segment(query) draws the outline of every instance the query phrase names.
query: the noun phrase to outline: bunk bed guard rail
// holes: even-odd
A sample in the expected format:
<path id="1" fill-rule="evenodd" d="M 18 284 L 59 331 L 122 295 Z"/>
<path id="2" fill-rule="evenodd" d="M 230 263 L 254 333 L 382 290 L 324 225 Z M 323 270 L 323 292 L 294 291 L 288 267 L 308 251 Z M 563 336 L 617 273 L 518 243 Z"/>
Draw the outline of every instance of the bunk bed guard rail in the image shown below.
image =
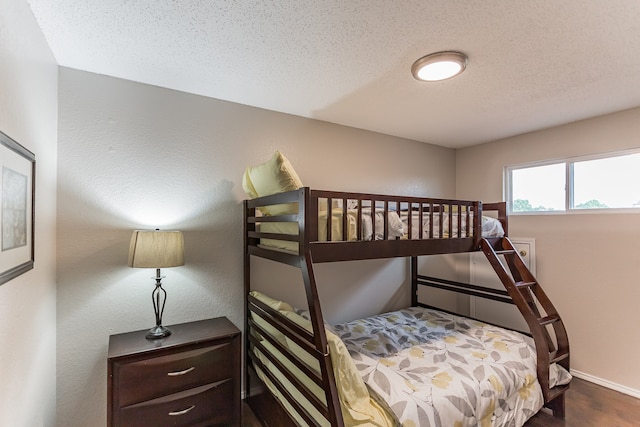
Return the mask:
<path id="1" fill-rule="evenodd" d="M 304 187 L 297 190 L 272 195 L 245 201 L 245 232 L 246 246 L 251 254 L 299 266 L 299 257 L 308 252 L 313 254 L 313 263 L 352 260 L 477 251 L 482 234 L 483 203 L 477 201 L 397 196 L 316 190 Z M 495 210 L 506 234 L 507 220 L 503 203 L 485 204 L 485 210 Z"/>

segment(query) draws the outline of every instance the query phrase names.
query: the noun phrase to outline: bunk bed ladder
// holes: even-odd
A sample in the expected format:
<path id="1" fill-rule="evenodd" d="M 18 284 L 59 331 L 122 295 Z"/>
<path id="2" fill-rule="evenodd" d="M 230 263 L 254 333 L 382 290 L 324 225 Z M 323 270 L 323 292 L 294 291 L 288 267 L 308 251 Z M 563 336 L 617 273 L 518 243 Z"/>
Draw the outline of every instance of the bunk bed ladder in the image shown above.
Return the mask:
<path id="1" fill-rule="evenodd" d="M 550 388 L 549 379 L 549 369 L 551 364 L 557 363 L 569 371 L 570 354 L 568 338 L 562 319 L 536 279 L 526 266 L 513 244 L 507 237 L 490 239 L 483 238 L 479 244 L 483 252 L 503 283 L 511 298 L 522 314 L 528 325 L 536 345 L 538 379 L 542 389 L 546 406 L 552 410 L 555 416 L 564 418 L 564 393 L 569 388 L 569 384 Z M 507 266 L 502 262 L 500 256 L 504 259 Z M 550 332 L 553 331 L 554 340 Z"/>

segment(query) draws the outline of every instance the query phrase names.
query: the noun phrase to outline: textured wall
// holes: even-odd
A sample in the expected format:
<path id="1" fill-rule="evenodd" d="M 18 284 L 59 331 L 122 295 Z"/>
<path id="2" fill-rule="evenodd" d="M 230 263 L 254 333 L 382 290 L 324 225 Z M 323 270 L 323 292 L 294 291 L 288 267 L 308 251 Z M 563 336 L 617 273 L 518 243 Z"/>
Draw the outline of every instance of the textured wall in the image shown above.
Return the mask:
<path id="1" fill-rule="evenodd" d="M 55 425 L 55 341 L 56 337 L 55 236 L 57 110 L 57 65 L 25 1 L 0 1 L 0 129 L 35 154 L 37 164 L 35 218 L 35 262 L 34 269 L 0 286 L 0 426 L 13 426 L 26 427 Z"/>
<path id="2" fill-rule="evenodd" d="M 537 277 L 563 318 L 569 334 L 572 368 L 586 378 L 640 397 L 640 372 L 637 361 L 640 350 L 640 342 L 628 333 L 636 334 L 635 329 L 640 323 L 640 314 L 638 310 L 640 266 L 640 241 L 639 213 L 588 213 L 511 216 L 510 235 L 536 238 Z M 485 200 L 501 199 L 503 172 L 505 166 L 534 161 L 610 152 L 639 147 L 640 121 L 640 108 L 618 113 L 457 151 L 457 196 L 464 198 L 472 195 Z"/>
<path id="3" fill-rule="evenodd" d="M 154 324 L 150 298 L 153 271 L 126 267 L 129 237 L 133 228 L 174 228 L 184 231 L 186 266 L 163 270 L 168 297 L 164 324 L 169 324 L 224 315 L 242 329 L 243 317 L 241 176 L 246 166 L 267 160 L 275 148 L 281 149 L 291 160 L 304 183 L 315 188 L 448 197 L 454 196 L 454 150 L 321 122 L 63 68 L 60 72 L 59 172 L 58 179 L 58 427 L 104 426 L 106 414 L 106 356 L 109 334 L 148 328 Z M 405 282 L 406 260 L 335 264 L 321 267 L 317 273 L 323 285 L 320 297 L 327 302 L 329 320 L 339 320 L 408 302 L 408 291 L 400 286 Z M 260 285 L 297 302 L 302 280 L 299 271 L 290 267 L 256 262 L 256 270 L 264 275 Z"/>

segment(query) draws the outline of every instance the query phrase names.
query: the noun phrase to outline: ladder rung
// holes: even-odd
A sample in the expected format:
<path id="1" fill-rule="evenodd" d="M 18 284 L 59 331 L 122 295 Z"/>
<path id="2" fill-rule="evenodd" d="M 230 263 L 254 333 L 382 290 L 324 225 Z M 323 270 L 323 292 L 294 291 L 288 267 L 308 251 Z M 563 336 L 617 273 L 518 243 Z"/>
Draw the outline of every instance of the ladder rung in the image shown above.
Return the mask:
<path id="1" fill-rule="evenodd" d="M 548 325 L 549 324 L 554 323 L 560 320 L 559 316 L 555 315 L 550 315 L 552 316 L 546 316 L 538 319 L 539 324 L 542 326 Z"/>
<path id="2" fill-rule="evenodd" d="M 530 282 L 518 281 L 520 282 L 516 282 L 513 284 L 517 287 L 515 288 L 528 287 L 532 287 L 538 283 L 536 282 Z"/>
<path id="3" fill-rule="evenodd" d="M 495 251 L 496 255 L 502 255 L 515 254 L 516 252 L 515 250 L 511 249 L 506 249 L 504 250 L 497 250 Z"/>
<path id="4" fill-rule="evenodd" d="M 550 353 L 549 358 L 550 364 L 556 363 L 569 357 L 569 353 L 567 352 L 562 352 L 558 355 L 558 351 L 553 351 L 555 352 Z"/>

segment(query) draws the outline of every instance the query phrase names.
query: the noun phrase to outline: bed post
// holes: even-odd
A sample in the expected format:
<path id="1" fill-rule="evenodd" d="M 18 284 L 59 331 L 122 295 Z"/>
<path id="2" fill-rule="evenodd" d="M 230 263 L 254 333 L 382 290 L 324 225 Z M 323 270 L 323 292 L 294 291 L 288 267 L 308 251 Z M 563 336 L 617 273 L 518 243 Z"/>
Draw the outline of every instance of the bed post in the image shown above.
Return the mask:
<path id="1" fill-rule="evenodd" d="M 474 203 L 475 207 L 475 211 L 473 229 L 474 246 L 476 249 L 480 248 L 480 243 L 482 239 L 482 202 L 478 201 Z"/>
<path id="2" fill-rule="evenodd" d="M 418 303 L 418 273 L 417 256 L 411 256 L 410 262 L 411 290 L 411 307 L 417 307 Z"/>
<path id="3" fill-rule="evenodd" d="M 245 351 L 241 352 L 244 358 L 244 378 L 245 382 L 244 386 L 245 396 L 246 400 L 250 394 L 250 382 L 248 365 L 248 357 L 246 353 L 250 347 L 249 346 L 249 301 L 248 296 L 251 289 L 250 270 L 250 257 L 248 247 L 248 235 L 249 231 L 255 231 L 255 224 L 253 223 L 249 224 L 248 217 L 255 215 L 255 208 L 248 208 L 248 200 L 243 200 L 243 215 L 244 219 L 243 230 L 243 239 L 244 273 L 243 271 L 244 279 L 244 347 Z"/>

